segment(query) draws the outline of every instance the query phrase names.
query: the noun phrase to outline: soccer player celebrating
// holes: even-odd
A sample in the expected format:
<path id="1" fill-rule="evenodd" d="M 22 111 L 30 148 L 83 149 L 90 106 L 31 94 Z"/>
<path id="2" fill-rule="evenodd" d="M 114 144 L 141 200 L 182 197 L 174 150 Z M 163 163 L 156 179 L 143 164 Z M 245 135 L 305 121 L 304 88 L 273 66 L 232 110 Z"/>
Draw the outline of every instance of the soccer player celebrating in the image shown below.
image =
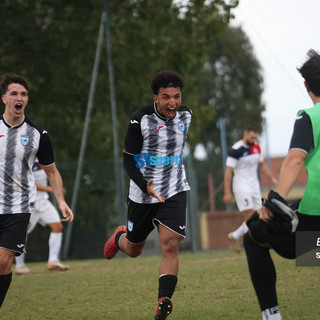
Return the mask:
<path id="1" fill-rule="evenodd" d="M 37 155 L 47 175 L 63 217 L 62 221 L 73 221 L 73 213 L 66 203 L 64 197 L 62 177 L 56 167 L 51 144 L 48 133 L 29 120 L 24 114 L 28 101 L 29 84 L 22 76 L 5 74 L 1 82 L 2 100 L 5 106 L 5 111 L 0 120 L 0 307 L 3 302 L 10 285 L 12 277 L 11 267 L 15 256 L 23 253 L 25 248 L 27 231 L 30 215 L 33 209 L 36 195 L 36 188 L 32 168 Z"/>
<path id="2" fill-rule="evenodd" d="M 158 302 L 155 316 L 157 320 L 165 319 L 172 311 L 172 305 L 171 298 L 174 292 L 177 281 L 178 269 L 178 250 L 181 240 L 185 237 L 186 223 L 186 191 L 190 189 L 187 182 L 183 160 L 183 151 L 192 116 L 191 111 L 186 107 L 181 105 L 183 82 L 181 77 L 178 73 L 171 71 L 161 71 L 154 76 L 151 83 L 154 103 L 141 108 L 133 113 L 130 120 L 125 140 L 124 157 L 124 166 L 130 178 L 130 186 L 128 204 L 128 216 L 127 227 L 121 226 L 116 229 L 112 236 L 106 243 L 104 249 L 104 255 L 106 259 L 112 259 L 119 249 L 131 257 L 136 257 L 140 255 L 150 232 L 156 227 L 159 233 L 162 256 L 160 267 Z"/>
<path id="3" fill-rule="evenodd" d="M 278 304 L 276 290 L 276 270 L 269 251 L 273 249 L 284 258 L 295 259 L 296 255 L 296 231 L 320 231 L 320 223 L 320 145 L 320 55 L 311 49 L 308 53 L 309 59 L 298 69 L 305 81 L 304 83 L 308 94 L 315 106 L 300 111 L 296 119 L 290 145 L 289 151 L 282 164 L 278 184 L 275 191 L 270 192 L 264 206 L 248 220 L 249 233 L 244 236 L 244 245 L 248 262 L 249 270 L 262 313 L 263 320 L 282 320 Z M 305 192 L 296 212 L 287 206 L 285 199 L 295 182 L 304 165 L 308 173 L 308 179 Z"/>

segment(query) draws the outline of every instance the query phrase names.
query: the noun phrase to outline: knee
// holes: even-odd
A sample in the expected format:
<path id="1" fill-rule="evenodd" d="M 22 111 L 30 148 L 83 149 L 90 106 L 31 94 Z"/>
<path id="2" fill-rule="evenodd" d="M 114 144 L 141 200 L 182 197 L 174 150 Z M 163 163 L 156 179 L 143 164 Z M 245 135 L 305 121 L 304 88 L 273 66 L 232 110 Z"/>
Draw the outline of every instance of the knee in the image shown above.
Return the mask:
<path id="1" fill-rule="evenodd" d="M 243 244 L 246 251 L 251 245 L 252 245 L 253 241 L 248 231 L 244 236 L 243 239 Z"/>
<path id="2" fill-rule="evenodd" d="M 142 248 L 138 247 L 131 246 L 127 247 L 127 248 L 125 252 L 129 257 L 134 258 L 138 257 L 142 252 Z"/>
<path id="3" fill-rule="evenodd" d="M 255 240 L 250 233 L 250 231 L 248 231 L 245 235 L 243 239 L 243 241 L 244 247 L 246 252 L 251 249 L 257 247 L 262 248 L 267 250 L 271 249 L 270 245 L 266 242 L 264 243 L 260 243 Z"/>
<path id="4" fill-rule="evenodd" d="M 129 257 L 134 258 L 138 257 L 140 254 L 141 256 L 142 250 L 130 250 L 132 251 L 128 251 L 127 254 Z"/>
<path id="5" fill-rule="evenodd" d="M 182 239 L 172 238 L 162 243 L 162 249 L 163 253 L 174 254 L 176 254 L 178 251 L 179 245 Z"/>
<path id="6" fill-rule="evenodd" d="M 50 224 L 51 230 L 52 232 L 57 233 L 61 233 L 63 231 L 63 227 L 62 223 L 58 222 L 56 223 L 54 223 Z"/>
<path id="7" fill-rule="evenodd" d="M 243 239 L 243 243 L 246 253 L 249 250 L 251 250 L 256 247 L 260 247 L 265 248 L 267 247 L 263 244 L 260 244 L 255 241 L 250 234 L 250 232 L 248 232 L 244 235 Z"/>
<path id="8" fill-rule="evenodd" d="M 1 256 L 0 259 L 0 275 L 2 275 L 10 273 L 11 267 L 12 262 L 10 258 L 9 260 L 9 257 L 5 256 Z"/>

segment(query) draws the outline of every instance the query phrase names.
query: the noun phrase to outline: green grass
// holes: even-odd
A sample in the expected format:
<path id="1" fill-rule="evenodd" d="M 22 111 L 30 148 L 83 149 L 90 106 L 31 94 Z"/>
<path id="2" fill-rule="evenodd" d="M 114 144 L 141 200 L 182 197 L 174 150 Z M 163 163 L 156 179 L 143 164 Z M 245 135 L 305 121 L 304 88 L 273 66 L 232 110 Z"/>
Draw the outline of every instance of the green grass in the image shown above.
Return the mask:
<path id="1" fill-rule="evenodd" d="M 33 272 L 32 276 L 13 276 L 13 280 L 0 314 L 1 320 L 75 319 L 142 320 L 153 319 L 156 306 L 158 283 L 159 256 L 152 257 L 126 258 L 117 258 L 110 261 L 104 260 L 84 260 L 68 262 L 71 269 L 67 272 L 47 271 L 45 263 L 28 263 Z M 260 320 L 261 314 L 248 274 L 245 253 L 237 254 L 231 252 L 213 253 L 180 254 L 180 268 L 178 284 L 173 298 L 174 308 L 169 320 L 229 320 Z M 285 320 L 320 320 L 320 309 L 319 296 L 320 290 L 319 268 L 297 268 L 294 261 L 285 260 L 273 254 L 278 274 L 278 297 L 282 314 Z"/>

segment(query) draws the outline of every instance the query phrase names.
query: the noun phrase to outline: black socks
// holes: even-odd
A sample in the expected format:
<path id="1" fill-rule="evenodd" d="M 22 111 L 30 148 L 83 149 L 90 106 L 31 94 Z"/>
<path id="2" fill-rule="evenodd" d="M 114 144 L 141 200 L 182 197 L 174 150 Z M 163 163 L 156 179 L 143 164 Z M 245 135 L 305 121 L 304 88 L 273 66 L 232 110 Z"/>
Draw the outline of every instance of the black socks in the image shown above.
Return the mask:
<path id="1" fill-rule="evenodd" d="M 120 248 L 119 245 L 119 240 L 122 234 L 127 232 L 122 231 L 120 232 L 116 235 L 115 240 L 116 245 Z"/>
<path id="2" fill-rule="evenodd" d="M 1 307 L 4 300 L 7 292 L 9 288 L 12 278 L 12 272 L 7 275 L 0 275 L 0 307 Z"/>
<path id="3" fill-rule="evenodd" d="M 160 275 L 159 280 L 159 289 L 158 298 L 166 297 L 171 298 L 175 290 L 175 289 L 177 282 L 177 276 L 173 275 L 166 274 L 164 275 Z"/>

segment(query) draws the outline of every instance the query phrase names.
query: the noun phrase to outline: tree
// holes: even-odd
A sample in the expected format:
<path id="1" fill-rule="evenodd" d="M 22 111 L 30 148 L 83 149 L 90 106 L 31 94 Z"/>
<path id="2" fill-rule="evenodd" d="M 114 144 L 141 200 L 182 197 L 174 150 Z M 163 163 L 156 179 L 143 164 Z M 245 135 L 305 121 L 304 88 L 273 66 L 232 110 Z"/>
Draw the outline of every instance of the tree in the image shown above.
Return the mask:
<path id="1" fill-rule="evenodd" d="M 232 18 L 232 8 L 237 5 L 237 1 L 205 1 L 194 0 L 182 5 L 179 1 L 165 0 L 138 0 L 132 1 L 121 0 L 110 3 L 110 10 L 116 94 L 118 112 L 119 142 L 122 146 L 127 123 L 131 112 L 138 107 L 151 102 L 150 80 L 154 73 L 162 69 L 174 69 L 181 73 L 185 80 L 183 102 L 194 111 L 195 117 L 193 128 L 190 133 L 190 138 L 193 144 L 208 140 L 208 132 L 214 132 L 217 142 L 217 131 L 212 129 L 212 125 L 220 115 L 226 116 L 233 129 L 231 134 L 236 135 L 235 129 L 242 130 L 243 122 L 240 116 L 244 110 L 248 111 L 244 118 L 258 119 L 263 108 L 261 101 L 261 80 L 259 65 L 253 57 L 252 49 L 243 32 L 239 29 L 229 28 L 229 22 Z M 49 131 L 57 148 L 56 154 L 60 160 L 77 159 L 80 142 L 101 14 L 104 8 L 103 1 L 42 1 L 35 0 L 14 2 L 6 0 L 1 2 L 0 34 L 4 40 L 0 50 L 0 72 L 15 72 L 25 75 L 31 82 L 31 96 L 28 114 Z M 112 154 L 112 137 L 106 55 L 104 47 L 100 66 L 89 139 L 87 157 L 92 158 L 105 158 Z M 230 112 L 236 116 L 236 120 L 229 116 Z"/>
<path id="2" fill-rule="evenodd" d="M 221 161 L 219 157 L 220 134 L 216 124 L 220 116 L 226 116 L 229 142 L 238 139 L 246 120 L 253 120 L 260 124 L 264 107 L 261 102 L 262 80 L 260 67 L 252 51 L 250 43 L 240 28 L 231 28 L 232 9 L 238 5 L 238 0 L 191 0 L 187 1 L 169 0 L 110 0 L 110 19 L 112 38 L 112 50 L 114 69 L 120 151 L 123 146 L 126 129 L 130 115 L 136 109 L 153 101 L 150 83 L 152 76 L 161 69 L 177 70 L 184 77 L 183 103 L 192 109 L 194 117 L 188 139 L 192 150 L 197 143 L 203 142 L 216 160 L 207 163 L 209 172 L 213 166 L 219 171 Z M 0 36 L 3 41 L 0 50 L 0 75 L 7 72 L 22 74 L 30 81 L 31 87 L 29 104 L 26 112 L 29 117 L 48 131 L 53 142 L 56 160 L 59 164 L 69 190 L 72 190 L 75 165 L 78 158 L 100 22 L 105 1 L 89 0 L 52 1 L 46 0 L 1 0 L 0 5 Z M 82 180 L 81 195 L 78 205 L 76 222 L 78 235 L 89 235 L 89 230 L 100 230 L 103 221 L 115 214 L 112 204 L 115 195 L 114 186 L 113 165 L 105 159 L 112 159 L 113 149 L 106 44 L 104 40 L 86 152 L 86 167 Z M 201 183 L 207 179 L 200 174 Z M 205 186 L 199 184 L 203 195 Z M 203 165 L 199 173 L 205 171 Z"/>

